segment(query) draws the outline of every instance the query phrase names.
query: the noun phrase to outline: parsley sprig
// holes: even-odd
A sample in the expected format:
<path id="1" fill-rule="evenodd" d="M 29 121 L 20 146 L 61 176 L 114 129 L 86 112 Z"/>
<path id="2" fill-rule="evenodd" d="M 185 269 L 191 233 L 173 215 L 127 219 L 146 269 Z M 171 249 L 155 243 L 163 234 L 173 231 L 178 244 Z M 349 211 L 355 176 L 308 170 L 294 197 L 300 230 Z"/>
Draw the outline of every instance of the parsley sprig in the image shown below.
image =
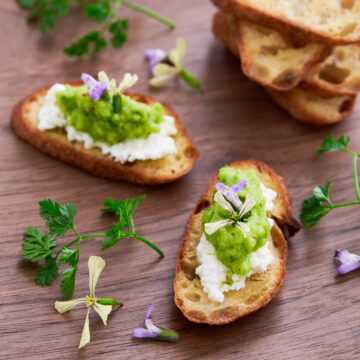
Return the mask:
<path id="1" fill-rule="evenodd" d="M 71 203 L 60 204 L 49 199 L 46 199 L 39 202 L 40 210 L 40 215 L 46 222 L 47 232 L 35 227 L 30 226 L 25 231 L 21 254 L 23 258 L 30 260 L 34 262 L 43 261 L 45 265 L 39 266 L 35 281 L 36 285 L 49 285 L 54 280 L 60 276 L 60 269 L 61 265 L 66 264 L 70 266 L 62 272 L 62 276 L 60 289 L 62 294 L 67 298 L 72 296 L 75 288 L 75 280 L 79 262 L 80 245 L 84 239 L 100 237 L 103 238 L 102 246 L 102 250 L 108 249 L 124 238 L 132 238 L 140 240 L 153 249 L 162 257 L 164 257 L 163 252 L 157 247 L 149 241 L 138 235 L 135 231 L 133 216 L 140 203 L 144 200 L 145 196 L 141 196 L 134 199 L 118 200 L 111 197 L 107 198 L 104 202 L 102 211 L 111 214 L 118 216 L 118 221 L 114 222 L 112 227 L 107 229 L 104 233 L 81 235 L 76 228 L 74 224 L 74 219 L 77 213 L 75 206 Z M 75 239 L 61 247 L 57 247 L 57 240 L 65 236 L 68 231 L 72 231 L 75 235 Z"/>
<path id="2" fill-rule="evenodd" d="M 334 139 L 333 135 L 328 135 L 325 139 L 320 147 L 317 151 L 318 154 L 322 154 L 328 152 L 342 151 L 350 154 L 353 158 L 353 173 L 356 197 L 356 201 L 339 204 L 334 204 L 330 199 L 330 189 L 331 181 L 327 182 L 325 186 L 316 186 L 313 190 L 313 197 L 304 200 L 301 213 L 301 220 L 307 227 L 311 227 L 315 225 L 327 214 L 334 209 L 344 207 L 356 205 L 360 205 L 360 197 L 359 182 L 357 168 L 357 160 L 360 156 L 360 153 L 357 153 L 349 149 L 348 145 L 350 141 L 350 137 L 342 135 L 337 139 Z"/>
<path id="3" fill-rule="evenodd" d="M 28 22 L 33 22 L 38 21 L 40 32 L 44 33 L 51 29 L 56 28 L 59 18 L 68 15 L 74 5 L 82 6 L 84 14 L 88 19 L 102 25 L 98 30 L 92 31 L 84 35 L 63 49 L 64 53 L 70 56 L 75 56 L 79 57 L 88 54 L 93 55 L 99 53 L 108 46 L 109 40 L 114 48 L 121 48 L 127 40 L 128 20 L 119 17 L 119 10 L 121 5 L 127 7 L 144 14 L 172 28 L 176 27 L 173 22 L 148 8 L 126 0 L 93 0 L 89 1 L 85 0 L 17 0 L 19 5 L 29 11 L 27 18 Z"/>

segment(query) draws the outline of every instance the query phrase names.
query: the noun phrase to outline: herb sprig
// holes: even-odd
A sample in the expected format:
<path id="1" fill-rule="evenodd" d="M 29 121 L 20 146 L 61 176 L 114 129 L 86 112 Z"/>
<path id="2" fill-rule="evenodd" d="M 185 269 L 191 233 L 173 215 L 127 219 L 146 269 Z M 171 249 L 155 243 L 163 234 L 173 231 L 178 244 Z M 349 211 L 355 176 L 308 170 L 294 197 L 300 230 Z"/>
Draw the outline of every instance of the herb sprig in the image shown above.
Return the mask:
<path id="1" fill-rule="evenodd" d="M 47 233 L 39 228 L 30 226 L 25 231 L 21 254 L 23 258 L 35 262 L 44 261 L 44 266 L 39 266 L 35 281 L 37 285 L 48 285 L 60 276 L 60 268 L 62 264 L 66 264 L 70 266 L 62 272 L 62 276 L 60 289 L 62 294 L 67 298 L 72 297 L 75 286 L 75 280 L 79 262 L 80 247 L 83 240 L 90 238 L 103 238 L 102 246 L 102 250 L 108 249 L 124 238 L 132 238 L 140 240 L 158 253 L 160 257 L 164 257 L 163 252 L 151 242 L 140 236 L 136 233 L 133 218 L 134 213 L 139 205 L 144 200 L 145 195 L 134 199 L 118 200 L 111 197 L 107 198 L 104 202 L 102 211 L 111 214 L 118 216 L 118 221 L 114 222 L 112 227 L 108 228 L 105 233 L 100 233 L 81 235 L 76 228 L 74 224 L 74 219 L 77 213 L 75 206 L 71 203 L 60 204 L 49 199 L 46 199 L 39 202 L 40 210 L 40 216 L 46 221 Z M 75 239 L 61 247 L 57 248 L 57 241 L 64 236 L 69 230 L 75 233 Z"/>
<path id="2" fill-rule="evenodd" d="M 174 23 L 156 12 L 127 0 L 94 0 L 90 1 L 84 0 L 17 0 L 18 4 L 29 11 L 27 18 L 28 22 L 38 22 L 40 32 L 45 34 L 48 30 L 56 28 L 59 18 L 69 15 L 72 5 L 82 6 L 85 16 L 90 20 L 102 25 L 98 30 L 92 31 L 84 35 L 63 49 L 64 53 L 70 56 L 75 56 L 79 57 L 88 54 L 93 55 L 99 53 L 108 46 L 109 40 L 114 48 L 121 48 L 127 40 L 127 32 L 129 24 L 127 19 L 120 18 L 118 13 L 121 5 L 127 7 L 144 14 L 172 28 L 176 27 Z"/>
<path id="3" fill-rule="evenodd" d="M 344 207 L 356 205 L 360 205 L 360 197 L 359 182 L 357 168 L 357 160 L 360 156 L 360 153 L 355 152 L 347 147 L 350 141 L 350 137 L 342 135 L 337 139 L 334 139 L 333 135 L 328 135 L 325 139 L 320 147 L 317 151 L 318 155 L 327 152 L 343 151 L 352 155 L 353 161 L 352 163 L 353 167 L 354 187 L 355 186 L 356 201 L 339 204 L 334 204 L 330 199 L 330 189 L 331 181 L 327 182 L 325 186 L 316 186 L 313 190 L 313 197 L 304 200 L 300 216 L 302 221 L 307 227 L 311 227 L 315 225 L 327 214 L 334 209 Z"/>

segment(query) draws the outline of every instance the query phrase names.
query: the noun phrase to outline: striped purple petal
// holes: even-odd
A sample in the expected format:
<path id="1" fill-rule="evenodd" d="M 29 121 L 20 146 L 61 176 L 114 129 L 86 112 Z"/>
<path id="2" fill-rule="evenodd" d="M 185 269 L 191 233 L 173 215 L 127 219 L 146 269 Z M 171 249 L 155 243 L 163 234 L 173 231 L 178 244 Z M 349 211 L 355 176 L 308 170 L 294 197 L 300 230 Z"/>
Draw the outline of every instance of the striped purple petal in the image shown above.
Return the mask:
<path id="1" fill-rule="evenodd" d="M 150 63 L 151 71 L 153 71 L 154 66 L 158 63 L 162 62 L 162 61 L 166 60 L 167 56 L 167 52 L 163 50 L 159 49 L 147 49 L 144 54 L 146 59 L 148 59 Z"/>
<path id="2" fill-rule="evenodd" d="M 98 81 L 90 75 L 82 72 L 81 77 L 82 81 L 89 87 L 89 93 L 90 97 L 94 100 L 99 100 L 107 88 L 107 83 Z"/>
<path id="3" fill-rule="evenodd" d="M 217 190 L 223 194 L 227 199 L 229 201 L 239 210 L 242 204 L 242 203 L 239 198 L 238 193 L 238 192 L 243 190 L 247 185 L 247 180 L 243 178 L 238 184 L 234 185 L 231 187 L 229 187 L 224 184 L 220 182 L 215 185 L 216 190 Z"/>
<path id="4" fill-rule="evenodd" d="M 340 264 L 338 268 L 337 269 L 337 274 L 342 275 L 346 274 L 350 272 L 359 268 L 360 268 L 360 256 L 356 254 L 350 253 L 348 250 L 344 249 L 342 250 L 336 250 L 335 253 L 334 257 Z"/>

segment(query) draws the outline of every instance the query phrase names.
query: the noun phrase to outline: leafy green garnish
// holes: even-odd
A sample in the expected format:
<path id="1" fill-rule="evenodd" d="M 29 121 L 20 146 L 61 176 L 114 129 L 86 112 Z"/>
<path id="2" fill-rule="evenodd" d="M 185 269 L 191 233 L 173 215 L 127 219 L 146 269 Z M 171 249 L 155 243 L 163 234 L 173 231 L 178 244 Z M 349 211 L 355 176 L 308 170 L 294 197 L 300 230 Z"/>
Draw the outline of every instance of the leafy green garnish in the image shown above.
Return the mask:
<path id="1" fill-rule="evenodd" d="M 331 134 L 327 136 L 326 137 L 323 142 L 319 149 L 317 151 L 318 155 L 328 151 L 329 152 L 333 152 L 343 150 L 343 151 L 347 149 L 348 144 L 350 141 L 350 137 L 342 135 L 337 140 L 333 138 L 335 137 Z"/>
<path id="2" fill-rule="evenodd" d="M 85 235 L 80 235 L 74 224 L 74 219 L 77 213 L 75 206 L 71 203 L 60 204 L 49 199 L 46 199 L 39 202 L 40 208 L 40 215 L 46 222 L 48 232 L 44 233 L 41 229 L 29 226 L 25 231 L 21 253 L 22 257 L 34 262 L 41 261 L 45 262 L 45 266 L 39 266 L 37 275 L 35 279 L 35 283 L 42 286 L 50 284 L 54 280 L 60 276 L 60 266 L 67 263 L 70 267 L 63 271 L 60 289 L 64 297 L 71 297 L 74 291 L 76 275 L 78 267 L 80 247 L 83 240 L 89 238 L 100 237 L 104 238 L 102 247 L 102 251 L 116 244 L 117 242 L 126 237 L 139 239 L 153 249 L 162 257 L 164 256 L 160 249 L 147 240 L 136 234 L 133 218 L 134 213 L 145 196 L 141 196 L 134 199 L 119 200 L 111 198 L 107 198 L 104 202 L 102 211 L 113 214 L 119 217 L 118 221 L 114 223 L 112 228 L 106 230 L 106 233 L 101 233 Z M 70 229 L 75 233 L 76 238 L 62 247 L 55 250 L 57 245 L 56 238 L 62 238 Z"/>
<path id="3" fill-rule="evenodd" d="M 93 55 L 98 53 L 102 51 L 103 49 L 107 47 L 107 42 L 101 32 L 97 31 L 92 31 L 79 39 L 73 43 L 69 46 L 63 49 L 64 53 L 70 56 L 81 56 L 88 53 Z"/>
<path id="4" fill-rule="evenodd" d="M 100 29 L 84 35 L 70 45 L 64 48 L 64 53 L 70 56 L 82 56 L 86 54 L 94 55 L 100 52 L 108 46 L 106 35 L 110 38 L 110 41 L 114 48 L 121 48 L 127 40 L 128 21 L 119 17 L 119 7 L 122 5 L 144 14 L 174 29 L 175 24 L 170 20 L 147 8 L 126 0 L 94 0 L 90 1 L 80 0 L 16 0 L 21 7 L 29 11 L 27 18 L 29 22 L 38 22 L 41 33 L 45 33 L 49 30 L 57 27 L 60 17 L 67 16 L 72 8 L 76 5 L 82 7 L 85 16 L 90 20 L 102 25 Z"/>
<path id="5" fill-rule="evenodd" d="M 336 208 L 356 205 L 360 205 L 360 197 L 359 184 L 357 170 L 357 159 L 360 155 L 347 148 L 351 138 L 343 135 L 336 139 L 331 135 L 327 135 L 317 152 L 318 154 L 322 154 L 325 152 L 343 151 L 349 153 L 353 156 L 353 171 L 355 190 L 357 201 L 340 204 L 333 204 L 330 198 L 329 191 L 331 182 L 329 182 L 324 186 L 316 186 L 313 190 L 313 197 L 304 200 L 303 203 L 300 217 L 302 221 L 307 227 L 311 227 L 315 225 L 327 214 L 331 211 Z"/>

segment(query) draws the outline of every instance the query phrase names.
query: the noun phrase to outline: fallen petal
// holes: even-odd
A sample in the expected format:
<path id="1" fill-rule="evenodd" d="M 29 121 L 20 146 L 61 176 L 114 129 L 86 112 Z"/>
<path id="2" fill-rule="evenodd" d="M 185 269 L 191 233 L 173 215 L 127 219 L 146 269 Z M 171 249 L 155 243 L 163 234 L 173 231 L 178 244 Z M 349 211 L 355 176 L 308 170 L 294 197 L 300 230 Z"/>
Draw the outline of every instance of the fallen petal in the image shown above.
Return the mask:
<path id="1" fill-rule="evenodd" d="M 342 250 L 336 250 L 335 253 L 335 258 L 340 264 L 341 265 L 337 268 L 337 272 L 339 275 L 343 275 L 348 273 L 359 268 L 360 268 L 360 256 L 356 254 L 350 253 L 348 250 L 344 249 Z"/>
<path id="2" fill-rule="evenodd" d="M 55 304 L 55 309 L 60 313 L 64 313 L 70 310 L 75 306 L 80 303 L 85 303 L 85 299 L 76 299 L 78 300 L 62 301 L 56 301 Z"/>
<path id="3" fill-rule="evenodd" d="M 157 335 L 146 329 L 142 328 L 137 328 L 132 331 L 133 336 L 137 338 L 155 338 Z"/>
<path id="4" fill-rule="evenodd" d="M 88 263 L 89 273 L 89 283 L 90 295 L 91 297 L 95 297 L 95 289 L 99 276 L 105 265 L 105 262 L 101 257 L 97 256 L 90 256 Z"/>
<path id="5" fill-rule="evenodd" d="M 98 313 L 102 320 L 105 326 L 106 324 L 107 326 L 107 320 L 108 316 L 111 312 L 113 308 L 111 305 L 103 305 L 99 303 L 95 302 L 94 307 L 93 305 L 94 310 Z"/>
<path id="6" fill-rule="evenodd" d="M 86 345 L 86 344 L 90 342 L 90 334 L 89 323 L 89 319 L 90 307 L 87 312 L 86 318 L 82 334 L 79 346 L 79 348 L 81 348 Z"/>

